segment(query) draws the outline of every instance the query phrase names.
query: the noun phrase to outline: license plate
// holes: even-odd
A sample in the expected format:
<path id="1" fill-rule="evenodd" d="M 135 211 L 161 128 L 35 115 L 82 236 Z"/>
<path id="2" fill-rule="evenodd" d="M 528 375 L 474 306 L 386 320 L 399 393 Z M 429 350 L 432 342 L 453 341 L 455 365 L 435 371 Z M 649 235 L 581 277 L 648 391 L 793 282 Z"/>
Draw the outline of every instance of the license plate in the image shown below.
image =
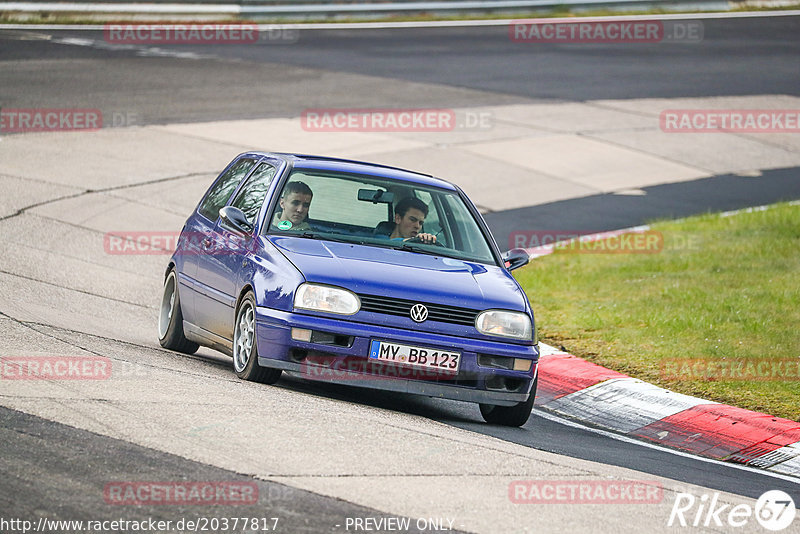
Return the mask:
<path id="1" fill-rule="evenodd" d="M 419 368 L 434 369 L 443 373 L 454 374 L 458 372 L 461 353 L 421 347 L 409 346 L 381 341 L 371 340 L 369 359 L 408 365 Z"/>

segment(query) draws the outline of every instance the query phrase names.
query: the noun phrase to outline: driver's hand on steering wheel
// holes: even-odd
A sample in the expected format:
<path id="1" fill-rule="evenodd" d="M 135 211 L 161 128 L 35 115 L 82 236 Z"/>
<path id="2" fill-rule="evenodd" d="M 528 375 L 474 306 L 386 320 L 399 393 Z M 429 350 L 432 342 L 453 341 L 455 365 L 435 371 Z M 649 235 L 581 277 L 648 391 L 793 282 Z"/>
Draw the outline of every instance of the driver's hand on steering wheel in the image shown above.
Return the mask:
<path id="1" fill-rule="evenodd" d="M 421 242 L 425 244 L 436 244 L 436 236 L 432 234 L 426 233 L 420 233 L 415 236 L 406 240 L 412 240 Z"/>

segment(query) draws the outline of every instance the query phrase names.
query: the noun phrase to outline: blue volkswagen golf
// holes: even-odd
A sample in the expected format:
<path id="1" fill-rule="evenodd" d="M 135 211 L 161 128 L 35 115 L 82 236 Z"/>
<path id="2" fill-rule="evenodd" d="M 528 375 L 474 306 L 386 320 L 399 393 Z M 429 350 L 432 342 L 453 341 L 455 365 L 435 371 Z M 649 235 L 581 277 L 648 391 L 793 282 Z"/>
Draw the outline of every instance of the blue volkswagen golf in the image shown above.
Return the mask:
<path id="1" fill-rule="evenodd" d="M 524 249 L 501 253 L 476 207 L 457 186 L 431 176 L 382 165 L 315 156 L 252 152 L 238 155 L 218 177 L 185 224 L 166 271 L 159 321 L 160 345 L 172 350 L 193 354 L 202 344 L 232 356 L 234 371 L 242 379 L 274 384 L 284 371 L 309 379 L 479 403 L 484 420 L 494 424 L 521 426 L 528 420 L 535 398 L 539 354 L 533 314 L 526 295 L 509 271 L 529 262 Z"/>

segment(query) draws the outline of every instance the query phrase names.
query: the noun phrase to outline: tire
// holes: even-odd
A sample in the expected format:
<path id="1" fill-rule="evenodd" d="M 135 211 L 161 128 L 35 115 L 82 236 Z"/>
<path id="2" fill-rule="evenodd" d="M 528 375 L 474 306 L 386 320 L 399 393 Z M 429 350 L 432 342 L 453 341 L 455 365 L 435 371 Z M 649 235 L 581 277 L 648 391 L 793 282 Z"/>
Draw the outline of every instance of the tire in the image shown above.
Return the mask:
<path id="1" fill-rule="evenodd" d="M 200 348 L 198 344 L 186 339 L 183 328 L 183 320 L 176 272 L 173 267 L 168 273 L 165 282 L 159 314 L 159 341 L 161 346 L 167 349 L 189 354 L 195 353 Z"/>
<path id="2" fill-rule="evenodd" d="M 482 416 L 487 423 L 508 426 L 519 427 L 524 425 L 529 418 L 534 404 L 538 380 L 538 373 L 537 377 L 534 381 L 529 398 L 526 402 L 519 403 L 513 406 L 500 406 L 488 404 L 481 404 L 479 405 Z"/>
<path id="3" fill-rule="evenodd" d="M 276 383 L 283 372 L 279 369 L 263 367 L 258 364 L 258 356 L 255 327 L 255 299 L 252 292 L 248 292 L 240 302 L 237 308 L 234 325 L 233 348 L 233 357 L 234 371 L 240 379 L 268 384 Z"/>

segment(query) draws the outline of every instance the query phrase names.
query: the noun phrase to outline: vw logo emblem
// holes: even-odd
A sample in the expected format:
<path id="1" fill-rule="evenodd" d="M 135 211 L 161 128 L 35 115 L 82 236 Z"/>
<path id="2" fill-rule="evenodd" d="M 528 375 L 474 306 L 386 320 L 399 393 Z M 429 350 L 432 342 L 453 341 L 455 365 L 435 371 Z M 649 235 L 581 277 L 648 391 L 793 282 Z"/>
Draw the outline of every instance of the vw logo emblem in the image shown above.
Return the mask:
<path id="1" fill-rule="evenodd" d="M 428 316 L 428 309 L 424 305 L 420 304 L 415 304 L 410 310 L 410 315 L 411 319 L 418 323 L 424 322 Z"/>

